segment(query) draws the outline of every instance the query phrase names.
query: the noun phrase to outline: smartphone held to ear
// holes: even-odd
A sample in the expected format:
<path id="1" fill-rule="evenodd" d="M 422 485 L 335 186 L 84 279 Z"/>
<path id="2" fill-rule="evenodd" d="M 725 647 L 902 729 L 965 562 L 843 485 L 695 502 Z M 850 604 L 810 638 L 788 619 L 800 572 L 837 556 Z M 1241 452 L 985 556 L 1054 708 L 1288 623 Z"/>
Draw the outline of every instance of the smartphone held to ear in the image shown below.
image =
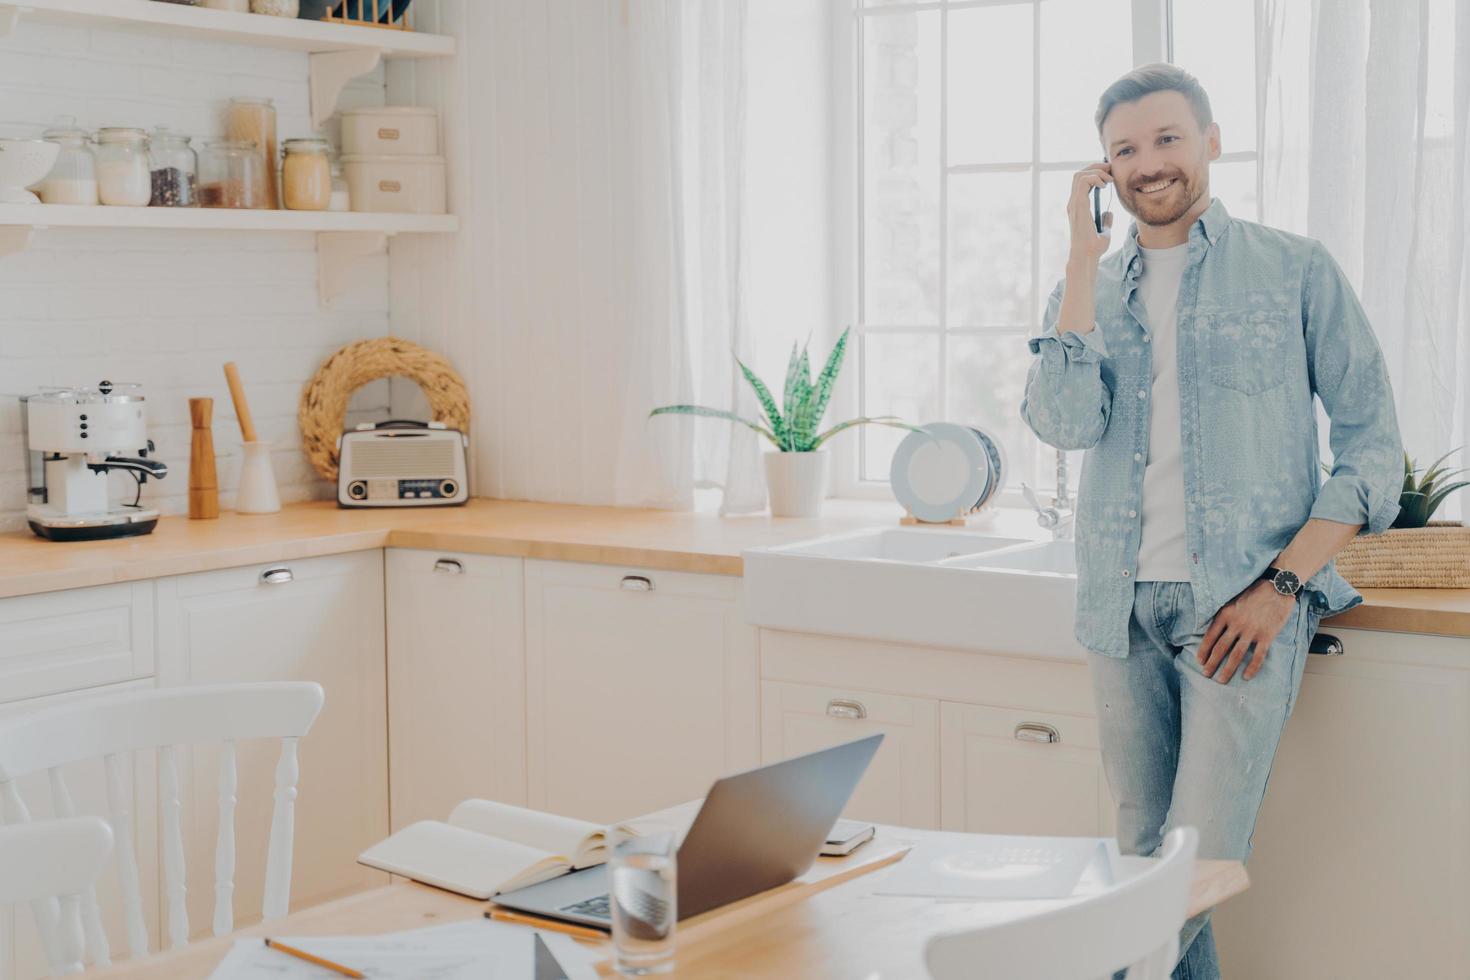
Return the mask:
<path id="1" fill-rule="evenodd" d="M 1096 230 L 1100 235 L 1104 231 L 1101 206 L 1101 188 L 1095 186 L 1091 191 L 1095 226 Z"/>

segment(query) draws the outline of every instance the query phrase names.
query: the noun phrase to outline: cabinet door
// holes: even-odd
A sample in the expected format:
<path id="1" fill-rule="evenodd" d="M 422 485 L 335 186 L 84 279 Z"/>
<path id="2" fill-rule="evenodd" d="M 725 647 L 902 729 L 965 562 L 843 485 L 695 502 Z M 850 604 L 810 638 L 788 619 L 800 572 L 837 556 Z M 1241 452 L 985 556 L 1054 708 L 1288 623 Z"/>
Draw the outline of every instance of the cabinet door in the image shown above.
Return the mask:
<path id="1" fill-rule="evenodd" d="M 528 802 L 531 807 L 598 821 L 617 820 L 704 796 L 714 778 L 755 765 L 758 755 L 758 659 L 754 629 L 744 622 L 739 604 L 739 578 L 607 566 L 528 560 L 525 564 L 528 772 Z"/>
<path id="2" fill-rule="evenodd" d="M 389 760 L 393 830 L 423 819 L 445 820 L 454 806 L 466 798 L 489 798 L 517 804 L 525 803 L 525 725 L 522 562 L 517 558 L 389 548 L 386 554 L 388 662 Z"/>
<path id="3" fill-rule="evenodd" d="M 131 838 L 138 874 L 150 950 L 159 950 L 159 884 L 157 835 L 156 758 L 149 752 L 123 758 L 124 768 L 132 774 L 127 784 L 132 825 Z M 34 980 L 49 976 L 46 958 L 28 906 L 0 907 L 0 977 L 12 976 L 19 980 Z M 62 773 L 77 814 L 100 816 L 109 820 L 111 809 L 103 760 L 87 760 L 65 767 Z M 114 962 L 128 956 L 129 952 L 115 853 L 97 882 L 97 897 Z M 0 705 L 0 719 L 9 720 L 28 711 L 119 693 L 153 688 L 153 680 L 144 680 Z M 42 772 L 17 781 L 18 788 L 33 820 L 48 819 L 56 815 L 52 807 L 48 776 Z M 13 954 L 13 962 L 3 959 Z"/>
<path id="4" fill-rule="evenodd" d="M 938 827 L 938 701 L 834 687 L 767 681 L 762 683 L 762 761 L 771 762 L 882 732 L 885 737 L 844 813 L 848 817 L 877 822 L 932 829 Z"/>
<path id="5" fill-rule="evenodd" d="M 38 698 L 47 695 L 117 683 L 150 676 L 154 674 L 154 582 L 138 581 L 0 599 L 0 702 Z"/>
<path id="6" fill-rule="evenodd" d="M 1072 836 L 1112 836 L 1116 819 L 1102 764 L 1095 718 L 946 702 L 941 705 L 941 744 L 942 826 L 947 830 L 970 832 Z"/>
<path id="7" fill-rule="evenodd" d="M 375 551 L 200 573 L 159 580 L 159 681 L 162 686 L 272 680 L 311 680 L 323 685 L 325 704 L 311 732 L 301 740 L 291 899 L 293 909 L 388 880 L 385 875 L 356 864 L 356 855 L 388 834 L 387 743 L 382 552 Z M 256 740 L 238 746 L 237 854 L 234 905 L 237 926 L 259 919 L 279 740 Z M 190 925 L 195 936 L 209 931 L 212 919 L 214 854 L 217 825 L 218 747 L 198 746 L 183 755 L 182 771 Z"/>
<path id="8" fill-rule="evenodd" d="M 1326 628 L 1344 641 L 1343 657 L 1310 657 L 1297 702 L 1274 760 L 1249 859 L 1250 889 L 1215 910 L 1215 931 L 1224 976 L 1333 980 L 1346 977 L 1470 977 L 1470 893 L 1465 888 L 1470 866 L 1470 640 L 1455 638 L 1336 629 Z"/>

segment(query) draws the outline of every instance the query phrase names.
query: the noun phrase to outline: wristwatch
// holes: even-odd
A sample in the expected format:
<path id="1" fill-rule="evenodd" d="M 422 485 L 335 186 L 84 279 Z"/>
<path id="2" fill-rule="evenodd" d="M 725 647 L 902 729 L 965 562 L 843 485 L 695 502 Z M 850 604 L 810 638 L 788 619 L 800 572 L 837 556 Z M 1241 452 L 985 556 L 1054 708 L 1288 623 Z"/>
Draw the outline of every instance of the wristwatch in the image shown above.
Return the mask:
<path id="1" fill-rule="evenodd" d="M 1278 593 L 1284 596 L 1297 596 L 1303 587 L 1299 578 L 1294 572 L 1269 566 L 1260 576 L 1261 580 L 1269 581 Z"/>

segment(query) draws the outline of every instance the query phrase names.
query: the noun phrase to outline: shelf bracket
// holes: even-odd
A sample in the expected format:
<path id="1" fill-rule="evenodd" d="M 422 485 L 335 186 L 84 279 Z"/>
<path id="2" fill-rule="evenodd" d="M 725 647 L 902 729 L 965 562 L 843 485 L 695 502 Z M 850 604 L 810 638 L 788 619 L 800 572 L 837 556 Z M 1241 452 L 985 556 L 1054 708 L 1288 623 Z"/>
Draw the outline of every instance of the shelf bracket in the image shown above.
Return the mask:
<path id="1" fill-rule="evenodd" d="M 311 114 L 313 129 L 320 129 L 335 110 L 337 101 L 345 85 L 353 78 L 370 72 L 377 66 L 381 58 L 381 51 L 369 49 L 349 50 L 312 53 L 309 57 Z"/>
<path id="2" fill-rule="evenodd" d="M 326 307 L 347 288 L 351 264 L 354 260 L 383 251 L 386 246 L 387 233 L 379 231 L 351 231 L 347 232 L 318 232 L 316 236 L 318 271 L 318 284 L 319 302 Z"/>
<path id="3" fill-rule="evenodd" d="M 23 251 L 28 247 L 34 226 L 30 225 L 5 225 L 0 227 L 0 257 L 5 257 Z"/>

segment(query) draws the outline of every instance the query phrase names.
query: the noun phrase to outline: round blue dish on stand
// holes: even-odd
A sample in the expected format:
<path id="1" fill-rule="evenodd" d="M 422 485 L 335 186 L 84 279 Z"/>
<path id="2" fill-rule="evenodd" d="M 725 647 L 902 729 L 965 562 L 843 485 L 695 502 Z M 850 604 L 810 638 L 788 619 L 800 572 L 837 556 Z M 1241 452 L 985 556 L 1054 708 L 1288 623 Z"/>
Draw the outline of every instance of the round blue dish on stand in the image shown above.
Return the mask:
<path id="1" fill-rule="evenodd" d="M 939 422 L 923 425 L 924 432 L 909 432 L 896 449 L 890 465 L 890 483 L 896 499 L 919 521 L 942 523 L 963 517 L 976 507 L 985 495 L 991 480 L 991 458 L 980 436 L 968 427 L 952 423 Z"/>

